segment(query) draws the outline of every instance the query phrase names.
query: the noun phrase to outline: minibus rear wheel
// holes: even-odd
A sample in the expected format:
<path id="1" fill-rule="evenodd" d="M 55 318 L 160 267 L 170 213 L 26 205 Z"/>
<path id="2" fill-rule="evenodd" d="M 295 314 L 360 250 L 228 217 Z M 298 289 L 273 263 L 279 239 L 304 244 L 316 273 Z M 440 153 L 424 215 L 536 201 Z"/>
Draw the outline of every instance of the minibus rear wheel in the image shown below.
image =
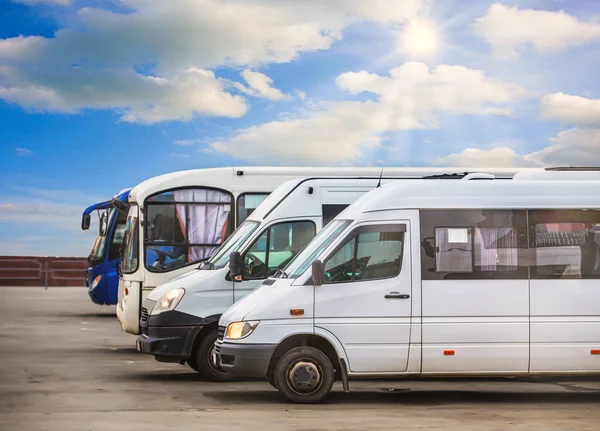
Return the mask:
<path id="1" fill-rule="evenodd" d="M 290 402 L 301 404 L 308 404 L 319 403 L 330 393 L 335 377 L 335 372 L 332 363 L 325 353 L 313 347 L 304 346 L 291 349 L 280 358 L 275 368 L 275 380 L 278 389 Z"/>
<path id="2" fill-rule="evenodd" d="M 193 354 L 193 359 L 198 369 L 198 372 L 207 380 L 217 382 L 223 382 L 232 381 L 234 377 L 221 368 L 216 365 L 212 359 L 213 355 L 214 345 L 217 339 L 218 332 L 216 328 L 206 333 L 196 344 Z"/>

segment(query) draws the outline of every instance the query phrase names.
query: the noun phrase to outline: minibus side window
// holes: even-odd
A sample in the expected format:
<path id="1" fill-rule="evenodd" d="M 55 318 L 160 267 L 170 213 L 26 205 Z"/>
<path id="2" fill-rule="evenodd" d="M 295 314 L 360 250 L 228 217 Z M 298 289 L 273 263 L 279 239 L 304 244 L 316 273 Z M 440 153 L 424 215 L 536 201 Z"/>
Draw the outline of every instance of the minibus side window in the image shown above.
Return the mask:
<path id="1" fill-rule="evenodd" d="M 531 279 L 600 279 L 600 211 L 568 210 L 547 210 L 543 211 L 533 210 L 529 212 L 530 232 L 530 246 L 534 253 L 534 262 L 531 274 Z"/>
<path id="2" fill-rule="evenodd" d="M 237 201 L 237 226 L 242 225 L 240 224 L 248 218 L 252 213 L 269 195 L 269 193 L 245 193 L 238 196 Z"/>
<path id="3" fill-rule="evenodd" d="M 310 221 L 296 221 L 292 222 L 286 222 L 273 225 L 266 229 L 254 243 L 245 255 L 245 279 L 261 279 L 266 278 L 272 275 L 279 269 L 283 268 L 307 244 L 314 238 L 316 230 L 315 224 Z"/>
<path id="4" fill-rule="evenodd" d="M 330 258 L 325 261 L 325 282 L 329 284 L 390 278 L 397 276 L 401 271 L 404 241 L 404 232 L 387 226 L 378 226 L 377 229 L 371 229 L 367 232 L 355 232 Z"/>
<path id="5" fill-rule="evenodd" d="M 530 259 L 528 254 L 527 215 L 526 210 L 484 210 L 421 210 L 421 252 L 422 280 L 465 279 L 528 279 Z"/>

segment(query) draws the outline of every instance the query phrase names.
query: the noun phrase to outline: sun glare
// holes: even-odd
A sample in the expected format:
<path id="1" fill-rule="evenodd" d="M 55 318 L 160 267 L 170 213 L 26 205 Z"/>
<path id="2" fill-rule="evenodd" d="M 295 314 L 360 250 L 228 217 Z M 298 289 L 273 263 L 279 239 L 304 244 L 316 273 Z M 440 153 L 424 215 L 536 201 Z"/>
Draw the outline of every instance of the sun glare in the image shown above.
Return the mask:
<path id="1" fill-rule="evenodd" d="M 439 47 L 439 37 L 438 32 L 434 25 L 430 22 L 418 19 L 410 22 L 401 35 L 401 41 L 403 49 L 409 53 L 418 56 L 428 56 L 436 53 Z"/>

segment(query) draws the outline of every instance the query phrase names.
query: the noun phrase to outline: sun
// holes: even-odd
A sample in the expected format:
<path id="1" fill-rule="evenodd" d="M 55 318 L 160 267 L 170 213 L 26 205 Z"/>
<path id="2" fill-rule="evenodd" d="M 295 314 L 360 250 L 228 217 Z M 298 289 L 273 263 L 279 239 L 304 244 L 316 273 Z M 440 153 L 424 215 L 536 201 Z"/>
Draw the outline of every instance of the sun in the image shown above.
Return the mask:
<path id="1" fill-rule="evenodd" d="M 439 48 L 439 34 L 434 24 L 428 21 L 420 19 L 415 19 L 409 23 L 402 33 L 401 36 L 401 42 L 403 50 L 415 56 L 429 56 L 435 54 Z"/>

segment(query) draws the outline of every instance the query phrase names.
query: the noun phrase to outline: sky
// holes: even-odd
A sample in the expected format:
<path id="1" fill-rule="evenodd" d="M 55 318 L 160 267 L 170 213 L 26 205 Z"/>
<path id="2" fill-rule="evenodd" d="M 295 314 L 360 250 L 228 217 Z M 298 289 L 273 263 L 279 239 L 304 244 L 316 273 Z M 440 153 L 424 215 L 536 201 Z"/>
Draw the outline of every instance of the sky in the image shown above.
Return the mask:
<path id="1" fill-rule="evenodd" d="M 80 216 L 85 207 L 159 174 L 186 169 L 237 165 L 340 166 L 429 166 L 528 167 L 600 165 L 600 2 L 594 0 L 125 0 L 0 0 L 0 255 L 88 256 L 96 229 L 80 231 Z"/>

